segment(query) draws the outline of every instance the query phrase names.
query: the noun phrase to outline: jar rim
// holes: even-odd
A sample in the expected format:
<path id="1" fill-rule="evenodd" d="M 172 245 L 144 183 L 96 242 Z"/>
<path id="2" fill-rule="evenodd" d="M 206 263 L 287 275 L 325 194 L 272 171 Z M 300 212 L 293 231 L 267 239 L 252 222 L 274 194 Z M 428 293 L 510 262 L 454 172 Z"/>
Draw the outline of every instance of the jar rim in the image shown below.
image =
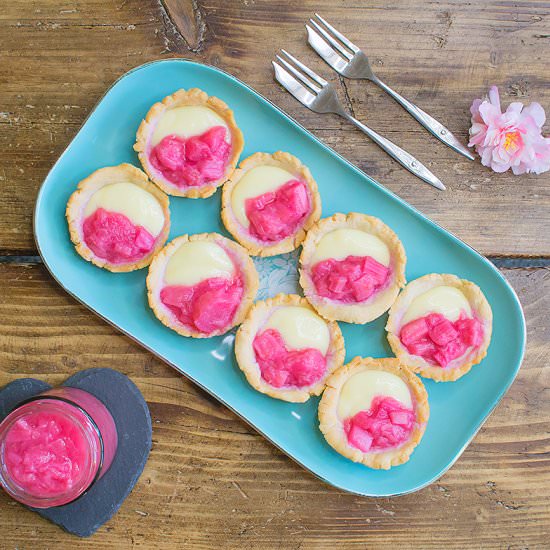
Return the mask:
<path id="1" fill-rule="evenodd" d="M 0 483 L 7 493 L 14 498 L 29 506 L 40 508 L 59 506 L 75 501 L 88 491 L 101 476 L 104 462 L 104 440 L 98 425 L 88 412 L 77 403 L 67 398 L 55 395 L 39 394 L 18 403 L 3 420 L 0 424 L 0 435 L 9 433 L 16 421 L 37 411 L 27 406 L 44 402 L 39 405 L 49 411 L 54 411 L 75 423 L 91 449 L 91 455 L 95 454 L 94 450 L 99 447 L 99 457 L 94 460 L 93 456 L 87 459 L 89 463 L 86 473 L 81 476 L 84 481 L 95 470 L 93 477 L 90 482 L 83 487 L 79 485 L 65 493 L 44 497 L 31 494 L 17 484 L 9 474 L 5 466 L 4 453 L 5 449 L 4 440 L 0 441 Z M 55 406 L 55 402 L 64 402 L 76 410 L 65 408 L 61 409 Z M 64 501 L 59 504 L 51 504 L 60 500 Z M 98 441 L 93 441 L 95 436 Z"/>

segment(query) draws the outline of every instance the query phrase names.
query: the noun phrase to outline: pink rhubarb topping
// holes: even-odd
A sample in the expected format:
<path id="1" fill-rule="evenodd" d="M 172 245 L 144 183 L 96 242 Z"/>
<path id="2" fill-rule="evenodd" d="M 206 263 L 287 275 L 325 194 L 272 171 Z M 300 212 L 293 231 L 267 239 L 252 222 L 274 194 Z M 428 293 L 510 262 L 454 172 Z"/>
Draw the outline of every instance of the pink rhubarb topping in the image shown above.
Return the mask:
<path id="1" fill-rule="evenodd" d="M 155 238 L 144 227 L 134 225 L 124 214 L 107 211 L 103 208 L 99 208 L 83 221 L 83 235 L 85 244 L 93 251 L 95 255 L 114 264 L 134 262 L 143 258 L 154 248 Z"/>
<path id="2" fill-rule="evenodd" d="M 410 354 L 419 356 L 431 363 L 445 367 L 453 360 L 460 357 L 470 348 L 478 347 L 483 342 L 483 324 L 476 318 L 469 318 L 463 313 L 457 321 L 452 322 L 440 314 L 434 313 L 412 321 L 402 327 L 400 333 L 400 340 Z"/>
<path id="3" fill-rule="evenodd" d="M 344 430 L 350 445 L 364 452 L 375 451 L 380 451 L 396 447 L 408 440 L 414 427 L 416 418 L 413 410 L 406 407 L 398 401 L 391 397 L 377 396 L 373 399 L 369 410 L 360 411 L 352 417 L 344 419 Z"/>
<path id="4" fill-rule="evenodd" d="M 355 303 L 365 301 L 386 285 L 390 275 L 390 269 L 386 267 L 371 257 L 349 256 L 342 260 L 329 259 L 319 262 L 312 267 L 311 274 L 317 293 L 321 296 L 334 300 L 346 303 Z"/>
<path id="5" fill-rule="evenodd" d="M 163 177 L 178 187 L 199 186 L 216 181 L 223 177 L 230 156 L 231 146 L 225 139 L 227 130 L 222 126 L 214 126 L 201 135 L 191 137 L 187 139 L 172 134 L 163 138 L 150 152 L 150 161 L 154 168 L 161 172 Z"/>
<path id="6" fill-rule="evenodd" d="M 80 429 L 63 414 L 36 412 L 19 419 L 8 431 L 4 444 L 4 455 L 6 469 L 13 481 L 27 493 L 40 498 L 51 497 L 67 493 L 85 475 L 90 452 L 88 443 Z"/>
<path id="7" fill-rule="evenodd" d="M 288 350 L 281 335 L 276 329 L 268 329 L 256 335 L 253 342 L 253 347 L 256 359 L 260 369 L 262 378 L 270 385 L 277 388 L 288 387 L 307 387 L 319 381 L 326 372 L 326 360 L 319 350 L 311 348 L 306 348 L 298 350 Z"/>
<path id="8" fill-rule="evenodd" d="M 165 287 L 161 290 L 160 297 L 163 304 L 171 310 L 182 324 L 196 331 L 206 334 L 221 330 L 230 325 L 241 302 L 243 295 L 243 281 L 239 275 L 231 279 L 216 277 L 206 279 L 193 286 L 174 285 Z"/>
<path id="9" fill-rule="evenodd" d="M 246 216 L 250 222 L 249 231 L 253 236 L 262 241 L 279 241 L 294 233 L 300 224 L 306 217 L 310 210 L 310 202 L 307 188 L 304 182 L 297 180 L 292 180 L 287 182 L 275 191 L 268 192 L 256 197 L 247 199 L 245 205 Z"/>

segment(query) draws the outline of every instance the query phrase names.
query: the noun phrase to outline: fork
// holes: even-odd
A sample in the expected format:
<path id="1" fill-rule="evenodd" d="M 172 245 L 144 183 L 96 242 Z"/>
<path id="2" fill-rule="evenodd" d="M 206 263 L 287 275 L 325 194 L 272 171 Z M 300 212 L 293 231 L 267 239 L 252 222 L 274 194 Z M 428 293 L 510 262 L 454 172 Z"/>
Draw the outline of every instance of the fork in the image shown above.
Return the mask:
<path id="1" fill-rule="evenodd" d="M 289 61 L 276 54 L 277 61 L 273 61 L 276 79 L 286 90 L 305 106 L 317 113 L 331 113 L 339 115 L 351 122 L 387 153 L 409 171 L 424 181 L 441 190 L 447 189 L 440 180 L 413 156 L 356 119 L 345 110 L 337 95 L 333 86 L 290 54 L 283 49 L 282 52 Z"/>
<path id="2" fill-rule="evenodd" d="M 390 88 L 373 73 L 367 56 L 353 43 L 316 13 L 315 17 L 319 20 L 310 19 L 311 26 L 307 24 L 308 42 L 325 62 L 341 75 L 353 79 L 368 79 L 377 85 L 394 99 L 434 136 L 455 151 L 471 160 L 475 158 L 471 152 L 442 124 L 415 105 Z"/>

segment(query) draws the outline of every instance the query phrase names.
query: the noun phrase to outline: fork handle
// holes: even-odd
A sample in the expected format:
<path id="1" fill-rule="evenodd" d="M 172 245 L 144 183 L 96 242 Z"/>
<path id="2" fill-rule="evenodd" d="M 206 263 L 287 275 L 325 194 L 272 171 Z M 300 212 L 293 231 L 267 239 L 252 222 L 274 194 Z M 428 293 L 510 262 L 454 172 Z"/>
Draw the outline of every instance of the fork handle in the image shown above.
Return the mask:
<path id="1" fill-rule="evenodd" d="M 372 81 L 391 96 L 395 100 L 406 110 L 423 126 L 433 135 L 452 149 L 470 160 L 474 160 L 474 156 L 448 129 L 435 119 L 392 89 L 375 76 Z"/>
<path id="2" fill-rule="evenodd" d="M 373 141 L 389 155 L 402 165 L 405 168 L 413 174 L 427 183 L 441 190 L 446 189 L 443 183 L 427 168 L 414 157 L 406 151 L 402 149 L 391 141 L 385 138 L 347 113 L 342 113 L 342 115 L 368 136 Z"/>

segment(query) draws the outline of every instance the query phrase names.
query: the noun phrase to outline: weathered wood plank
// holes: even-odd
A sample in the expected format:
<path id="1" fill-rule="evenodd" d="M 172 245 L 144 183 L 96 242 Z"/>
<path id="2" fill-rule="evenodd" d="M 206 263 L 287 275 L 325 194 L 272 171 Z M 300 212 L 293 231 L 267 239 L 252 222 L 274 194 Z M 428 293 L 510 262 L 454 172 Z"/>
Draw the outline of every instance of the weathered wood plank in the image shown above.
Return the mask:
<path id="1" fill-rule="evenodd" d="M 393 499 L 364 499 L 333 489 L 300 468 L 222 406 L 68 297 L 50 278 L 41 266 L 0 265 L 3 292 L 0 296 L 0 386 L 20 376 L 37 376 L 55 384 L 81 369 L 94 366 L 112 366 L 131 376 L 147 398 L 153 418 L 154 440 L 152 455 L 138 484 L 117 515 L 92 538 L 79 542 L 79 547 L 110 548 L 307 548 L 362 547 L 445 548 L 545 548 L 550 532 L 550 402 L 548 395 L 550 372 L 546 365 L 550 347 L 547 313 L 550 306 L 550 273 L 546 269 L 504 271 L 523 303 L 528 321 L 528 349 L 525 362 L 513 387 L 458 462 L 439 482 L 417 493 Z M 73 548 L 75 539 L 0 494 L 0 531 L 3 547 Z"/>
<path id="2" fill-rule="evenodd" d="M 0 250 L 34 251 L 31 223 L 34 200 L 41 181 L 106 88 L 126 70 L 153 59 L 183 55 L 224 68 L 253 86 L 341 153 L 438 222 L 486 254 L 550 255 L 550 232 L 540 230 L 547 223 L 550 204 L 550 177 L 497 175 L 458 156 L 432 138 L 398 106 L 372 84 L 356 81 L 340 82 L 342 97 L 346 91 L 356 115 L 427 163 L 449 185 L 448 193 L 435 192 L 402 169 L 357 131 L 332 116 L 321 117 L 308 112 L 273 82 L 269 61 L 281 45 L 339 82 L 306 45 L 303 24 L 314 11 L 319 11 L 367 51 L 379 76 L 450 127 L 458 135 L 467 135 L 470 101 L 485 92 L 490 83 L 500 84 L 504 102 L 537 100 L 550 109 L 549 37 L 550 3 L 546 0 L 523 2 L 492 0 L 479 3 L 466 3 L 449 0 L 427 3 L 420 0 L 404 0 L 400 2 L 336 3 L 331 0 L 280 1 L 161 0 L 106 2 L 91 0 L 65 4 L 16 0 L 3 7 L 0 17 L 0 95 L 2 99 L 0 118 Z"/>

